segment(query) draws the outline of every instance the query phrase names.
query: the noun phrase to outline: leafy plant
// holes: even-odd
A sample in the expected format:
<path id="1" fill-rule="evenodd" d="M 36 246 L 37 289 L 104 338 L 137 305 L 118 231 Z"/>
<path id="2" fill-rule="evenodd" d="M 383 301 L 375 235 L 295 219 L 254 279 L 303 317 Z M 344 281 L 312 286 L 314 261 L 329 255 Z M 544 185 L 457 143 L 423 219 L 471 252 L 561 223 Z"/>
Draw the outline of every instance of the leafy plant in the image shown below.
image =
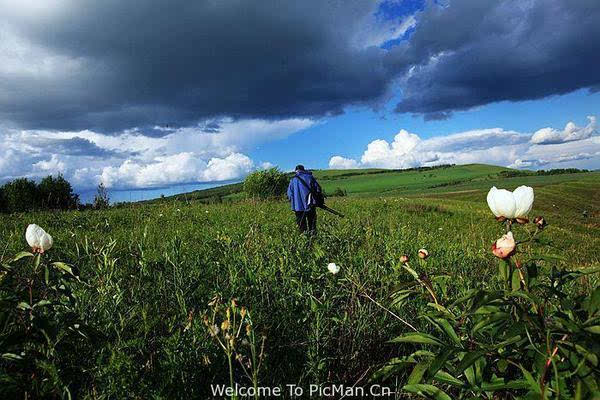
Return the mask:
<path id="1" fill-rule="evenodd" d="M 276 168 L 271 168 L 269 169 L 256 171 L 247 176 L 244 182 L 244 191 L 248 197 L 263 199 L 280 197 L 285 195 L 289 181 L 287 175 Z"/>
<path id="2" fill-rule="evenodd" d="M 77 300 L 72 287 L 81 283 L 69 265 L 61 262 L 48 262 L 45 255 L 22 252 L 0 266 L 0 382 L 0 393 L 4 398 L 29 397 L 39 398 L 46 397 L 71 397 L 69 386 L 76 382 L 83 382 L 83 377 L 71 369 L 70 363 L 75 349 L 84 349 L 88 339 L 87 329 L 76 312 Z M 29 265 L 25 261 L 30 260 Z"/>
<path id="3" fill-rule="evenodd" d="M 421 259 L 421 268 L 412 269 L 405 257 L 397 267 L 399 271 L 408 271 L 413 280 L 394 291 L 392 295 L 394 307 L 403 307 L 423 294 L 432 301 L 427 303 L 428 310 L 419 315 L 425 322 L 424 329 L 399 335 L 390 341 L 412 349 L 409 355 L 392 359 L 373 376 L 376 380 L 403 373 L 408 374 L 403 390 L 428 398 L 443 399 L 483 398 L 492 399 L 513 397 L 536 399 L 586 399 L 600 397 L 600 340 L 600 288 L 596 288 L 591 295 L 578 293 L 576 284 L 581 278 L 599 271 L 595 269 L 573 271 L 557 269 L 552 263 L 561 257 L 535 253 L 528 245 L 538 243 L 537 237 L 547 225 L 542 217 L 535 218 L 535 232 L 527 231 L 528 238 L 519 242 L 513 241 L 512 230 L 518 220 L 524 228 L 528 220 L 522 216 L 507 218 L 499 215 L 498 220 L 505 223 L 508 233 L 494 244 L 493 252 L 499 259 L 498 286 L 494 288 L 478 287 L 438 301 L 437 291 L 445 292 L 445 281 L 442 276 L 418 271 L 425 270 L 425 261 Z M 551 265 L 547 272 L 542 268 L 547 262 Z"/>

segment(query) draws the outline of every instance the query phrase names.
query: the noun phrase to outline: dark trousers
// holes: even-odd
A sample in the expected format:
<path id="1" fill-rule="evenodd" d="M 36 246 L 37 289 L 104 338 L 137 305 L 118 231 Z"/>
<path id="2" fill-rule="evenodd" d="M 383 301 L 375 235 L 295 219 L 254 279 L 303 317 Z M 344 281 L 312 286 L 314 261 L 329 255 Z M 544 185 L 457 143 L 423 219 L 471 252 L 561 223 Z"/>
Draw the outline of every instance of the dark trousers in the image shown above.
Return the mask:
<path id="1" fill-rule="evenodd" d="M 307 232 L 307 231 L 312 233 L 316 232 L 317 214 L 315 208 L 310 209 L 312 210 L 306 211 L 295 211 L 296 221 L 300 232 Z"/>

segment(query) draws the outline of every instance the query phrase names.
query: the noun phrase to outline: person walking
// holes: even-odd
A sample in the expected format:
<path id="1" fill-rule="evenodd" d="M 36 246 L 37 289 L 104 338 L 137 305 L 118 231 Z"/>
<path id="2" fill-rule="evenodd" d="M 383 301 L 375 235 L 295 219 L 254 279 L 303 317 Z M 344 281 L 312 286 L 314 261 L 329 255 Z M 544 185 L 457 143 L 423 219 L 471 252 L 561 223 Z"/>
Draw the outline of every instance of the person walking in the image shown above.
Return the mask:
<path id="1" fill-rule="evenodd" d="M 295 175 L 290 181 L 287 192 L 287 195 L 290 200 L 291 208 L 295 213 L 296 221 L 300 232 L 307 232 L 312 234 L 316 233 L 317 217 L 316 209 L 317 203 L 316 196 L 322 196 L 322 190 L 319 184 L 310 171 L 305 170 L 304 165 L 297 165 L 295 168 Z"/>

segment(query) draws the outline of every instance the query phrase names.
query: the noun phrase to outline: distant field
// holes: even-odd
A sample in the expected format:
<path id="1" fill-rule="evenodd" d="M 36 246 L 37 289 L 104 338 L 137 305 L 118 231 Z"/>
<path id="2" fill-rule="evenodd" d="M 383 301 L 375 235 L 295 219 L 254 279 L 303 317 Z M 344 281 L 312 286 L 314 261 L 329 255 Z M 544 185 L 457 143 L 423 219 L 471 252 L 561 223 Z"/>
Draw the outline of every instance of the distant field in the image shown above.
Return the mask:
<path id="1" fill-rule="evenodd" d="M 482 164 L 471 164 L 423 170 L 395 170 L 373 169 L 337 170 L 318 170 L 312 171 L 326 193 L 332 193 L 338 188 L 344 190 L 350 196 L 378 196 L 385 195 L 424 196 L 439 195 L 446 192 L 448 195 L 488 190 L 491 185 L 514 188 L 520 185 L 542 186 L 564 182 L 579 181 L 592 182 L 600 179 L 600 172 L 551 175 L 538 175 L 511 177 L 506 177 L 501 173 L 515 171 L 508 168 Z M 243 183 L 236 183 L 210 189 L 196 191 L 192 192 L 149 201 L 154 202 L 167 201 L 175 199 L 186 201 L 197 200 L 208 202 L 218 197 L 222 199 L 243 199 Z"/>
<path id="2" fill-rule="evenodd" d="M 319 211 L 319 234 L 311 240 L 298 234 L 287 201 L 256 202 L 242 199 L 238 184 L 152 202 L 130 204 L 103 211 L 43 212 L 2 216 L 0 227 L 0 261 L 6 263 L 17 253 L 28 249 L 23 236 L 28 223 L 38 223 L 54 236 L 55 244 L 43 260 L 66 262 L 84 281 L 75 288 L 75 314 L 91 339 L 78 337 L 52 356 L 59 376 L 65 376 L 74 398 L 209 398 L 209 384 L 229 382 L 227 359 L 203 323 L 203 315 L 210 312 L 209 304 L 216 294 L 225 299 L 235 298 L 250 311 L 254 329 L 265 337 L 265 360 L 258 379 L 262 386 L 335 382 L 350 385 L 367 379 L 390 358 L 403 356 L 415 350 L 412 344 L 389 344 L 390 339 L 408 330 L 396 317 L 404 318 L 419 329 L 429 329 L 420 314 L 431 307 L 426 293 L 401 307 L 392 305 L 389 296 L 396 286 L 410 282 L 409 275 L 399 268 L 399 257 L 406 252 L 419 273 L 447 275 L 450 285 L 438 294 L 442 305 L 475 287 L 499 288 L 496 273 L 499 264 L 490 251 L 491 243 L 505 231 L 488 210 L 485 198 L 491 185 L 512 189 L 521 184 L 533 185 L 536 197 L 531 216 L 544 215 L 550 224 L 534 247 L 524 246 L 524 254 L 557 257 L 540 263 L 546 274 L 551 265 L 578 270 L 600 267 L 600 173 L 501 178 L 502 168 L 477 164 L 425 171 L 315 171 L 326 191 L 345 189 L 350 196 L 328 198 L 328 204 L 347 215 L 342 219 Z M 598 285 L 597 275 L 578 282 L 573 291 L 587 294 Z M 237 196 L 241 201 L 203 204 L 214 195 Z M 236 362 L 233 378 L 246 386 L 250 381 Z M 417 264 L 417 250 L 424 247 L 432 254 L 426 264 Z M 410 369 L 385 384 L 403 386 Z M 326 266 L 333 261 L 341 267 L 339 275 L 328 274 Z M 26 277 L 31 268 L 22 259 L 16 271 Z M 517 227 L 520 238 L 533 228 Z M 389 306 L 396 318 L 381 308 Z"/>

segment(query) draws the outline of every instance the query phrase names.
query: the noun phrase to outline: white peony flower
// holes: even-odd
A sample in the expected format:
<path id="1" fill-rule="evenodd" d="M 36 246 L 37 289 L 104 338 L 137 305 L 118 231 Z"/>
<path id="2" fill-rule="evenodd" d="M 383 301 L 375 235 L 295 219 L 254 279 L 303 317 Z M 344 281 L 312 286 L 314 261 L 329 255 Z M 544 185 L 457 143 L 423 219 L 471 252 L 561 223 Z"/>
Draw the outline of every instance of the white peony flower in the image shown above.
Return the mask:
<path id="1" fill-rule="evenodd" d="M 43 253 L 52 247 L 53 243 L 53 238 L 40 227 L 35 224 L 30 224 L 27 228 L 25 236 L 27 242 L 34 252 Z"/>
<path id="2" fill-rule="evenodd" d="M 487 201 L 491 211 L 496 217 L 501 218 L 503 217 L 508 219 L 521 218 L 526 217 L 531 210 L 534 198 L 534 193 L 532 188 L 527 186 L 520 186 L 513 192 L 503 189 L 498 189 L 494 186 L 490 190 L 487 196 Z"/>
<path id="3" fill-rule="evenodd" d="M 327 266 L 328 271 L 333 274 L 337 274 L 340 270 L 340 267 L 338 266 L 334 263 L 329 263 Z"/>

